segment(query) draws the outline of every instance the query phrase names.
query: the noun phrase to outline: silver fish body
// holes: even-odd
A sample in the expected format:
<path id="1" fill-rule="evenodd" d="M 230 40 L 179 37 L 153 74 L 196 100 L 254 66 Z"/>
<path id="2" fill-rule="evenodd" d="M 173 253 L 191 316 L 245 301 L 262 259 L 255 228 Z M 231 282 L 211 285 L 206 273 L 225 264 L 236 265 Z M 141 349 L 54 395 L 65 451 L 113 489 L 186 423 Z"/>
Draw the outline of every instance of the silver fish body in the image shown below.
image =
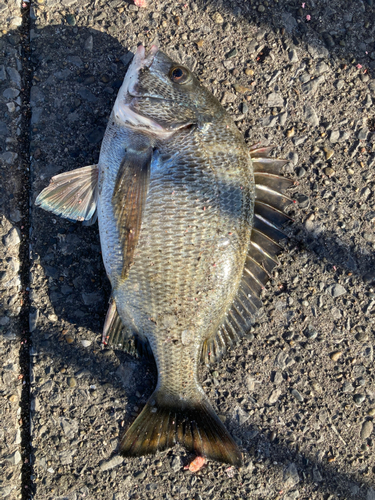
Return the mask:
<path id="1" fill-rule="evenodd" d="M 278 229 L 273 221 L 263 228 L 270 210 L 279 224 L 285 220 L 282 210 L 289 200 L 279 193 L 289 184 L 275 173 L 284 162 L 268 158 L 269 148 L 257 149 L 251 154 L 236 126 L 220 104 L 187 69 L 176 63 L 153 46 L 147 56 L 142 45 L 137 51 L 117 97 L 102 144 L 98 168 L 91 171 L 91 188 L 97 180 L 95 195 L 103 259 L 112 287 L 112 298 L 103 333 L 110 344 L 124 344 L 129 332 L 150 347 L 157 365 L 158 381 L 154 392 L 144 409 L 123 437 L 120 450 L 126 455 L 140 455 L 164 449 L 178 442 L 199 454 L 224 462 L 241 464 L 240 450 L 216 415 L 199 383 L 198 371 L 201 360 L 208 362 L 219 357 L 247 330 L 260 304 L 256 294 L 276 261 Z M 76 181 L 85 211 L 72 208 L 74 204 L 66 193 L 67 173 L 56 179 L 54 187 L 43 191 L 37 201 L 42 207 L 65 216 L 88 219 L 92 216 L 92 200 L 82 196 L 83 187 Z"/>

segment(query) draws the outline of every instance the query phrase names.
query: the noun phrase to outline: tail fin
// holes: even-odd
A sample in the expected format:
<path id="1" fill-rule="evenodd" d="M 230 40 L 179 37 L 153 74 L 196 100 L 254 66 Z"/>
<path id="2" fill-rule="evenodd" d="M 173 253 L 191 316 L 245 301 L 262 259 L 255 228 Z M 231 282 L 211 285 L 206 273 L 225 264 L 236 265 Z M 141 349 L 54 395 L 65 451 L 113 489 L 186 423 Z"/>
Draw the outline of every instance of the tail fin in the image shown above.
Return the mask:
<path id="1" fill-rule="evenodd" d="M 154 454 L 158 450 L 163 450 L 172 446 L 178 442 L 190 451 L 202 456 L 218 461 L 239 466 L 242 462 L 241 453 L 237 446 L 205 397 L 198 400 L 185 401 L 161 395 L 161 391 L 156 390 L 150 398 L 143 410 L 122 438 L 119 451 L 125 456 L 139 456 L 147 454 Z"/>

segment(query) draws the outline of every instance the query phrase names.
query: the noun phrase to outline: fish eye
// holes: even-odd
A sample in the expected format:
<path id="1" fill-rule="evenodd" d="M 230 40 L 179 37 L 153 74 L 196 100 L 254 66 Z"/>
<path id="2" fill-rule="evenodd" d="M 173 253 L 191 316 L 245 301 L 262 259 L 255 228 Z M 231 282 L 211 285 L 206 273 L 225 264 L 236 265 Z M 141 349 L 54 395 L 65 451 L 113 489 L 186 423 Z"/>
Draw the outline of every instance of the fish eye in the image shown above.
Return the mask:
<path id="1" fill-rule="evenodd" d="M 180 66 L 176 67 L 173 67 L 170 72 L 170 78 L 172 82 L 176 83 L 183 84 L 190 80 L 190 75 L 189 71 L 185 68 Z"/>

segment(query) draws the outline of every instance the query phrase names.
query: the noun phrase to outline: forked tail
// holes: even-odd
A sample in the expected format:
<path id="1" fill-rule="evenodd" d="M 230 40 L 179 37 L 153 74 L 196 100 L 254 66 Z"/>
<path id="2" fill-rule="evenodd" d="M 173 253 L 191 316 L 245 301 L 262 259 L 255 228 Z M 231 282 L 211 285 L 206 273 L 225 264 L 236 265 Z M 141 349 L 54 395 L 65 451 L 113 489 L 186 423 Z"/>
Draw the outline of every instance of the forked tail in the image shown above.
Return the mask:
<path id="1" fill-rule="evenodd" d="M 154 454 L 158 450 L 163 450 L 172 446 L 178 442 L 188 450 L 197 454 L 214 460 L 239 466 L 242 462 L 241 452 L 218 417 L 205 396 L 199 393 L 200 399 L 187 401 L 167 396 L 156 390 L 150 398 L 143 410 L 122 438 L 119 451 L 125 456 L 139 456 L 147 454 Z"/>

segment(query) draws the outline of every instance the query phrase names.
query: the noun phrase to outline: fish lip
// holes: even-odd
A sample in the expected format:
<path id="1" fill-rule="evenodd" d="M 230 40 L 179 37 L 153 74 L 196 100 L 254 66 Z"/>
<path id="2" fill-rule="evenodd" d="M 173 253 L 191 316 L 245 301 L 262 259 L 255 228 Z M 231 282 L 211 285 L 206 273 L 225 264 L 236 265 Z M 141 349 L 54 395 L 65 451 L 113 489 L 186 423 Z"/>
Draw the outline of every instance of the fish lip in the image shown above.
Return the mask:
<path id="1" fill-rule="evenodd" d="M 138 75 L 141 70 L 146 68 L 149 69 L 152 65 L 154 61 L 156 55 L 159 50 L 158 45 L 154 44 L 152 45 L 147 54 L 146 53 L 145 48 L 142 44 L 137 47 L 137 49 L 128 71 L 130 70 L 129 78 L 129 82 L 127 92 L 130 97 L 141 97 L 141 95 L 136 92 L 135 88 L 139 80 Z"/>

